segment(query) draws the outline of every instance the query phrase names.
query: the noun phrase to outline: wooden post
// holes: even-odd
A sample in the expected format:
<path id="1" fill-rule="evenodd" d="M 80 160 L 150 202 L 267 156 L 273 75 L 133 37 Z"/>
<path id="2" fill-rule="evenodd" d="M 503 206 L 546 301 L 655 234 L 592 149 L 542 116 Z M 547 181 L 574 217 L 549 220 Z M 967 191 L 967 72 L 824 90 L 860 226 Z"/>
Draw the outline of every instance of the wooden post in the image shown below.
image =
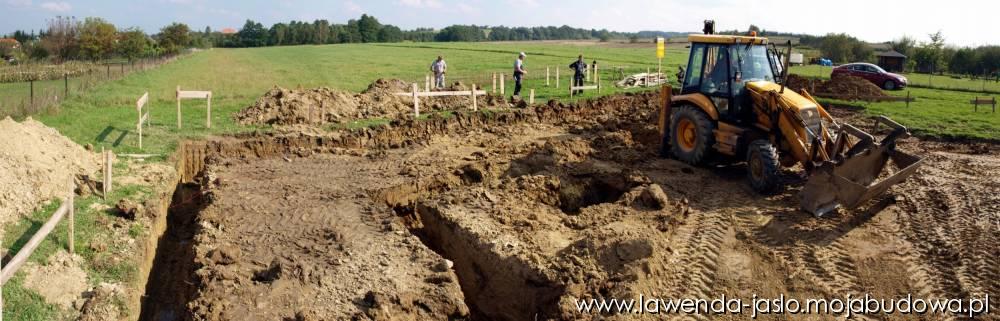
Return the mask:
<path id="1" fill-rule="evenodd" d="M 211 94 L 209 94 L 207 98 L 207 115 L 206 124 L 207 128 L 211 128 Z"/>
<path id="2" fill-rule="evenodd" d="M 560 84 L 560 68 L 556 67 L 555 70 L 555 78 L 556 88 L 559 88 Z"/>
<path id="3" fill-rule="evenodd" d="M 550 86 L 550 68 L 548 65 L 546 68 L 546 87 Z"/>
<path id="4" fill-rule="evenodd" d="M 414 109 L 415 117 L 419 117 L 419 105 L 418 90 L 418 86 L 415 82 L 412 86 L 412 96 Z"/>
<path id="5" fill-rule="evenodd" d="M 64 73 L 64 98 L 68 98 L 68 91 L 69 93 L 68 86 L 68 73 Z M 1 319 L 0 321 L 2 321 Z"/>
<path id="6" fill-rule="evenodd" d="M 476 90 L 476 85 L 474 84 L 472 84 L 472 88 L 470 92 L 471 96 L 472 103 L 472 107 L 474 111 L 478 111 L 477 101 Z"/>
<path id="7" fill-rule="evenodd" d="M 182 128 L 181 113 L 181 107 L 180 90 L 180 86 L 177 86 L 176 91 L 176 95 L 175 95 L 177 102 L 177 125 L 178 129 Z"/>
<path id="8" fill-rule="evenodd" d="M 647 67 L 647 71 L 645 79 L 645 86 L 647 87 L 651 85 L 650 82 L 650 69 L 651 68 Z"/>
<path id="9" fill-rule="evenodd" d="M 500 89 L 500 94 L 502 97 L 505 96 L 505 76 L 502 72 L 499 77 L 499 82 L 500 86 L 499 91 Z"/>
<path id="10" fill-rule="evenodd" d="M 75 254 L 75 198 L 74 191 L 70 191 L 70 196 L 66 199 L 69 205 L 68 210 L 68 245 L 70 254 Z"/>
<path id="11" fill-rule="evenodd" d="M 112 180 L 113 182 L 113 162 L 112 157 L 113 151 L 109 148 L 105 153 L 105 164 L 106 168 L 105 173 L 106 177 L 103 185 L 105 193 L 105 200 L 107 195 L 111 193 L 113 189 L 112 187 L 113 185 Z"/>
<path id="12" fill-rule="evenodd" d="M 534 89 L 530 89 L 529 94 L 529 105 L 533 105 L 534 103 L 535 94 L 535 90 Z"/>
<path id="13" fill-rule="evenodd" d="M 425 82 L 424 91 L 429 93 L 430 89 L 431 80 L 429 75 L 425 74 Z"/>
<path id="14" fill-rule="evenodd" d="M 978 112 L 978 107 L 979 101 L 978 96 L 976 96 L 973 102 L 974 106 L 974 111 L 977 112 Z"/>
<path id="15" fill-rule="evenodd" d="M 996 111 L 996 105 L 997 105 L 996 101 L 996 97 L 994 96 L 992 100 L 992 112 L 995 113 Z"/>
<path id="16" fill-rule="evenodd" d="M 600 76 L 598 66 L 596 63 L 594 66 L 594 74 L 595 81 L 597 85 L 597 91 L 599 95 L 601 91 L 601 89 Z"/>
<path id="17" fill-rule="evenodd" d="M 33 109 L 34 105 L 34 80 L 30 80 L 29 82 L 30 92 L 30 105 Z"/>
<path id="18" fill-rule="evenodd" d="M 494 71 L 494 73 L 492 73 L 492 93 L 495 94 L 497 93 L 497 75 Z"/>
<path id="19" fill-rule="evenodd" d="M 591 79 L 592 68 L 587 68 L 586 70 L 585 77 L 586 77 L 585 81 L 587 82 L 591 82 L 592 77 Z"/>

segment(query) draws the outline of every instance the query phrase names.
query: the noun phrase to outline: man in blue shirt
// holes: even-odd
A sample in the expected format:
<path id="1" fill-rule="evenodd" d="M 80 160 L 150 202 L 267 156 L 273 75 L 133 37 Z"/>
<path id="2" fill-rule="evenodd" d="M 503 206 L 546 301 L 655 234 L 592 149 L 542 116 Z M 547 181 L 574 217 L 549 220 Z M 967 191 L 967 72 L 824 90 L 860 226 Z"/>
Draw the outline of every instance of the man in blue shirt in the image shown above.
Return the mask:
<path id="1" fill-rule="evenodd" d="M 576 61 L 568 66 L 574 70 L 574 80 L 573 87 L 583 86 L 586 74 L 587 68 L 588 68 L 587 64 L 584 60 L 581 54 Z M 581 90 L 577 90 L 572 93 L 575 95 L 581 94 L 584 92 Z"/>

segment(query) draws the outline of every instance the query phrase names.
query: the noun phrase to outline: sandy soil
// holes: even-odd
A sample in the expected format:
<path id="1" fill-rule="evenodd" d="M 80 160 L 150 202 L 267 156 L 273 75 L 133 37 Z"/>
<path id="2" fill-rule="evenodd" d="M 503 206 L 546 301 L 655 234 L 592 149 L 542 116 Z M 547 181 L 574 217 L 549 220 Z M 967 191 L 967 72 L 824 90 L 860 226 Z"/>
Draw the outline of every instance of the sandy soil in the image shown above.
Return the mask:
<path id="1" fill-rule="evenodd" d="M 361 319 L 388 320 L 534 320 L 663 319 L 662 315 L 625 316 L 582 314 L 574 310 L 574 298 L 635 298 L 640 294 L 670 298 L 762 297 L 833 298 L 869 293 L 882 299 L 903 296 L 959 298 L 998 293 L 1000 206 L 997 189 L 1000 160 L 996 146 L 937 143 L 909 139 L 899 147 L 929 157 L 918 175 L 861 208 L 819 219 L 798 210 L 795 194 L 804 182 L 787 171 L 788 188 L 773 196 L 759 196 L 745 183 L 743 166 L 722 164 L 709 168 L 692 167 L 673 160 L 657 158 L 653 98 L 624 96 L 573 106 L 552 103 L 498 118 L 435 119 L 419 123 L 404 121 L 374 129 L 341 133 L 330 137 L 260 136 L 221 139 L 190 155 L 209 155 L 192 197 L 201 204 L 188 210 L 189 244 L 172 274 L 191 285 L 169 312 L 194 320 L 241 320 L 250 315 L 297 320 Z M 864 320 L 923 320 L 924 315 L 860 316 Z M 719 315 L 693 319 L 746 320 L 747 316 Z M 787 320 L 789 316 L 765 315 L 762 320 Z M 835 320 L 833 316 L 813 316 L 794 319 Z M 963 319 L 957 316 L 935 316 L 931 319 Z"/>

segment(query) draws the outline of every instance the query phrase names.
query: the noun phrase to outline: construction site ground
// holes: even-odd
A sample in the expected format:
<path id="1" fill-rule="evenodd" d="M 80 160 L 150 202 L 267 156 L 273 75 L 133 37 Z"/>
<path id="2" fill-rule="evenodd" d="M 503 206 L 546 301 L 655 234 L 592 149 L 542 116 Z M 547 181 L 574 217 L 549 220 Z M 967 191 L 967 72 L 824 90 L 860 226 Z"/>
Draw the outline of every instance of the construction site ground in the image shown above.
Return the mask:
<path id="1" fill-rule="evenodd" d="M 658 157 L 659 140 L 655 125 L 657 96 L 648 94 L 609 96 L 569 106 L 557 102 L 499 113 L 459 113 L 452 117 L 398 121 L 374 128 L 323 134 L 253 134 L 185 143 L 176 157 L 185 182 L 175 193 L 165 238 L 161 240 L 143 304 L 142 320 L 245 320 L 254 317 L 271 320 L 538 320 L 661 319 L 663 315 L 603 315 L 577 312 L 573 299 L 658 297 L 702 299 L 729 298 L 841 298 L 866 294 L 887 299 L 907 296 L 962 299 L 1000 291 L 1000 176 L 998 148 L 992 144 L 933 142 L 909 138 L 898 147 L 928 157 L 920 173 L 869 204 L 819 219 L 799 210 L 795 194 L 804 182 L 793 170 L 783 173 L 789 186 L 775 195 L 759 196 L 747 185 L 743 165 L 722 162 L 704 168 Z M 916 315 L 894 314 L 855 317 L 873 320 L 964 319 L 959 315 Z M 762 315 L 761 320 L 835 320 L 841 315 Z M 746 320 L 748 315 L 686 316 L 714 320 Z M 835 109 L 834 114 L 857 119 L 851 110 Z"/>

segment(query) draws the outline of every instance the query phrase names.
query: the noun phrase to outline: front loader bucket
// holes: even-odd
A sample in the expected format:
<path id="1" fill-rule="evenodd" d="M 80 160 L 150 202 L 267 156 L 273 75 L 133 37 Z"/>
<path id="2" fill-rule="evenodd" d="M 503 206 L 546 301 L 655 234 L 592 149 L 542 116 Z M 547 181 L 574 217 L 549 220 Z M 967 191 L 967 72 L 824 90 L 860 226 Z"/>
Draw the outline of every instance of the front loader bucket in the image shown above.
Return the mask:
<path id="1" fill-rule="evenodd" d="M 915 173 L 922 163 L 923 159 L 895 149 L 895 136 L 891 135 L 879 145 L 870 141 L 867 148 L 847 157 L 839 162 L 828 161 L 814 170 L 806 185 L 799 194 L 801 208 L 817 216 L 821 216 L 840 207 L 852 209 L 886 192 L 888 188 L 903 181 Z M 891 174 L 884 173 L 890 159 L 897 171 Z"/>

